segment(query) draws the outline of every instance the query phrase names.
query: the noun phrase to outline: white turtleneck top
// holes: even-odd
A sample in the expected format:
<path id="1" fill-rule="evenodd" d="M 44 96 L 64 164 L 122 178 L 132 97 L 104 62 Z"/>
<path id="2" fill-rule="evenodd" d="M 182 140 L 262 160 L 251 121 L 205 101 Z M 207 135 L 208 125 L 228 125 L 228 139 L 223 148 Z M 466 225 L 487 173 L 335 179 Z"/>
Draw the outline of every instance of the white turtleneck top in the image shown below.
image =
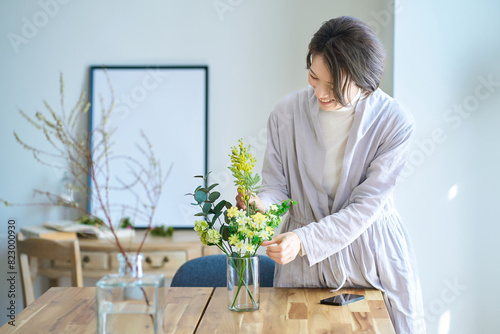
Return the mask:
<path id="1" fill-rule="evenodd" d="M 352 126 L 354 118 L 354 112 L 360 97 L 361 90 L 359 88 L 357 94 L 350 104 L 337 110 L 327 111 L 320 109 L 318 116 L 324 142 L 326 153 L 322 184 L 324 189 L 328 195 L 328 203 L 331 210 L 339 182 L 345 149 L 350 130 Z"/>

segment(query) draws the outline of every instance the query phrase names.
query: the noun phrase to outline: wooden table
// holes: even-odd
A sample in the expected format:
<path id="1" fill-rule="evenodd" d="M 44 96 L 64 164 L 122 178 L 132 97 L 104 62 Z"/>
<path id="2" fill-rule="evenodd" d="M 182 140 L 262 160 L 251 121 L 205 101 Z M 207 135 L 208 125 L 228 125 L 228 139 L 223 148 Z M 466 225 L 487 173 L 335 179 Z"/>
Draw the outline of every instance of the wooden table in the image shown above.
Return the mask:
<path id="1" fill-rule="evenodd" d="M 166 305 L 164 333 L 273 333 L 395 333 L 380 291 L 368 289 L 345 289 L 332 294 L 329 289 L 271 288 L 261 288 L 260 307 L 259 311 L 238 313 L 227 310 L 227 292 L 225 288 L 164 288 Z M 24 310 L 17 315 L 15 328 L 7 324 L 0 328 L 0 334 L 9 333 L 69 333 L 74 334 L 96 333 L 95 300 L 95 288 L 52 288 Z M 319 300 L 341 293 L 353 293 L 365 295 L 365 299 L 345 306 L 332 306 L 319 304 Z"/>
<path id="2" fill-rule="evenodd" d="M 216 288 L 196 333 L 287 333 L 333 333 L 337 334 L 352 333 L 382 333 L 386 334 L 395 333 L 380 291 L 368 289 L 344 289 L 332 294 L 329 289 L 274 288 L 261 288 L 260 301 L 260 310 L 252 312 L 232 312 L 227 310 L 227 288 Z M 319 300 L 341 293 L 347 293 L 360 294 L 365 296 L 364 300 L 343 306 L 320 305 Z"/>

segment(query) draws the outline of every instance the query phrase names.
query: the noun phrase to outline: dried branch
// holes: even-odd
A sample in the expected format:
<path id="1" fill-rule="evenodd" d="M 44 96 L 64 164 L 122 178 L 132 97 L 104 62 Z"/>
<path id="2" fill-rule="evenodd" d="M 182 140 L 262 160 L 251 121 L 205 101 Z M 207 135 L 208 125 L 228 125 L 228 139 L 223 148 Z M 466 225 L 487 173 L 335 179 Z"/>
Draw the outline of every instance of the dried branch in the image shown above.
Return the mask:
<path id="1" fill-rule="evenodd" d="M 113 152 L 114 143 L 113 138 L 116 128 L 111 125 L 110 121 L 115 102 L 114 93 L 109 77 L 106 72 L 111 99 L 108 105 L 100 97 L 102 111 L 100 120 L 96 120 L 97 125 L 92 132 L 87 134 L 77 133 L 76 129 L 80 119 L 86 115 L 90 107 L 90 102 L 86 101 L 87 94 L 81 93 L 78 100 L 67 116 L 65 109 L 64 82 L 62 73 L 60 77 L 60 115 L 47 101 L 43 101 L 46 113 L 36 112 L 35 117 L 28 116 L 24 111 L 20 110 L 21 115 L 33 126 L 41 132 L 50 145 L 50 149 L 40 149 L 27 143 L 14 131 L 15 139 L 23 148 L 32 153 L 36 161 L 46 166 L 62 170 L 66 170 L 73 179 L 72 183 L 67 185 L 67 189 L 86 196 L 104 217 L 100 218 L 111 232 L 120 251 L 127 257 L 116 232 L 112 213 L 117 208 L 121 208 L 122 212 L 130 211 L 134 217 L 145 221 L 149 224 L 144 238 L 138 250 L 140 252 L 151 226 L 162 191 L 162 187 L 172 169 L 172 165 L 164 176 L 160 162 L 156 159 L 150 142 L 145 134 L 141 131 L 141 138 L 145 144 L 137 146 L 142 158 L 138 159 L 125 155 L 118 155 Z M 84 214 L 91 216 L 86 210 L 73 201 L 69 201 L 64 197 L 51 192 L 35 189 L 34 194 L 45 198 L 44 202 L 21 204 L 27 206 L 52 205 L 72 208 Z M 137 200 L 134 206 L 111 202 L 110 192 L 119 190 L 129 192 Z M 127 181 L 111 177 L 113 173 L 111 162 L 124 164 L 129 168 L 132 179 Z M 19 205 L 11 203 L 4 199 L 0 199 L 6 206 Z M 147 195 L 139 196 L 139 188 Z M 87 177 L 93 182 L 91 187 L 87 182 Z"/>

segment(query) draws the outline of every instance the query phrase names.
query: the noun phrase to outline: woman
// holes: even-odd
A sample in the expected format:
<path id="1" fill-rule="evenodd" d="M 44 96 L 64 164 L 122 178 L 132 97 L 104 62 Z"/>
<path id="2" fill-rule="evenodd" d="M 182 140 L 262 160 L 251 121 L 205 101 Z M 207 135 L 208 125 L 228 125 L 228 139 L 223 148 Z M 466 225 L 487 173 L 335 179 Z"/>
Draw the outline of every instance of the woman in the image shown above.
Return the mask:
<path id="1" fill-rule="evenodd" d="M 308 79 L 310 87 L 289 95 L 280 102 L 270 116 L 268 124 L 268 141 L 262 173 L 263 185 L 258 196 L 253 196 L 252 201 L 260 211 L 265 212 L 270 204 L 289 198 L 298 201 L 283 224 L 283 233 L 264 243 L 268 256 L 281 265 L 276 266 L 274 284 L 278 287 L 368 287 L 384 291 L 384 298 L 397 333 L 425 333 L 421 292 L 410 243 L 393 203 L 392 194 L 396 180 L 405 163 L 408 148 L 413 131 L 413 120 L 397 102 L 378 88 L 383 71 L 385 52 L 380 42 L 368 26 L 355 18 L 340 17 L 324 23 L 311 40 L 307 57 Z M 245 207 L 240 194 L 237 198 L 238 206 Z"/>

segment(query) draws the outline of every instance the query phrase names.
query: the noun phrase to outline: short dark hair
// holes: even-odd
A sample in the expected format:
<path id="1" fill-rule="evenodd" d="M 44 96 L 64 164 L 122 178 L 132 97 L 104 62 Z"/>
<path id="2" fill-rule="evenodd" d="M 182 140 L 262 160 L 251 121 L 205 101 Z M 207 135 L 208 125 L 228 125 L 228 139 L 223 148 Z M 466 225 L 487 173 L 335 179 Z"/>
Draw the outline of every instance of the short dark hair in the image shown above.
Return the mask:
<path id="1" fill-rule="evenodd" d="M 368 95 L 375 91 L 379 86 L 383 72 L 386 53 L 382 44 L 369 26 L 360 20 L 352 17 L 342 16 L 325 22 L 314 35 L 309 44 L 307 58 L 307 70 L 311 65 L 313 56 L 322 55 L 332 79 L 334 98 L 344 107 L 347 103 L 344 98 L 348 87 L 348 83 L 352 80 L 357 86 L 365 91 Z"/>

